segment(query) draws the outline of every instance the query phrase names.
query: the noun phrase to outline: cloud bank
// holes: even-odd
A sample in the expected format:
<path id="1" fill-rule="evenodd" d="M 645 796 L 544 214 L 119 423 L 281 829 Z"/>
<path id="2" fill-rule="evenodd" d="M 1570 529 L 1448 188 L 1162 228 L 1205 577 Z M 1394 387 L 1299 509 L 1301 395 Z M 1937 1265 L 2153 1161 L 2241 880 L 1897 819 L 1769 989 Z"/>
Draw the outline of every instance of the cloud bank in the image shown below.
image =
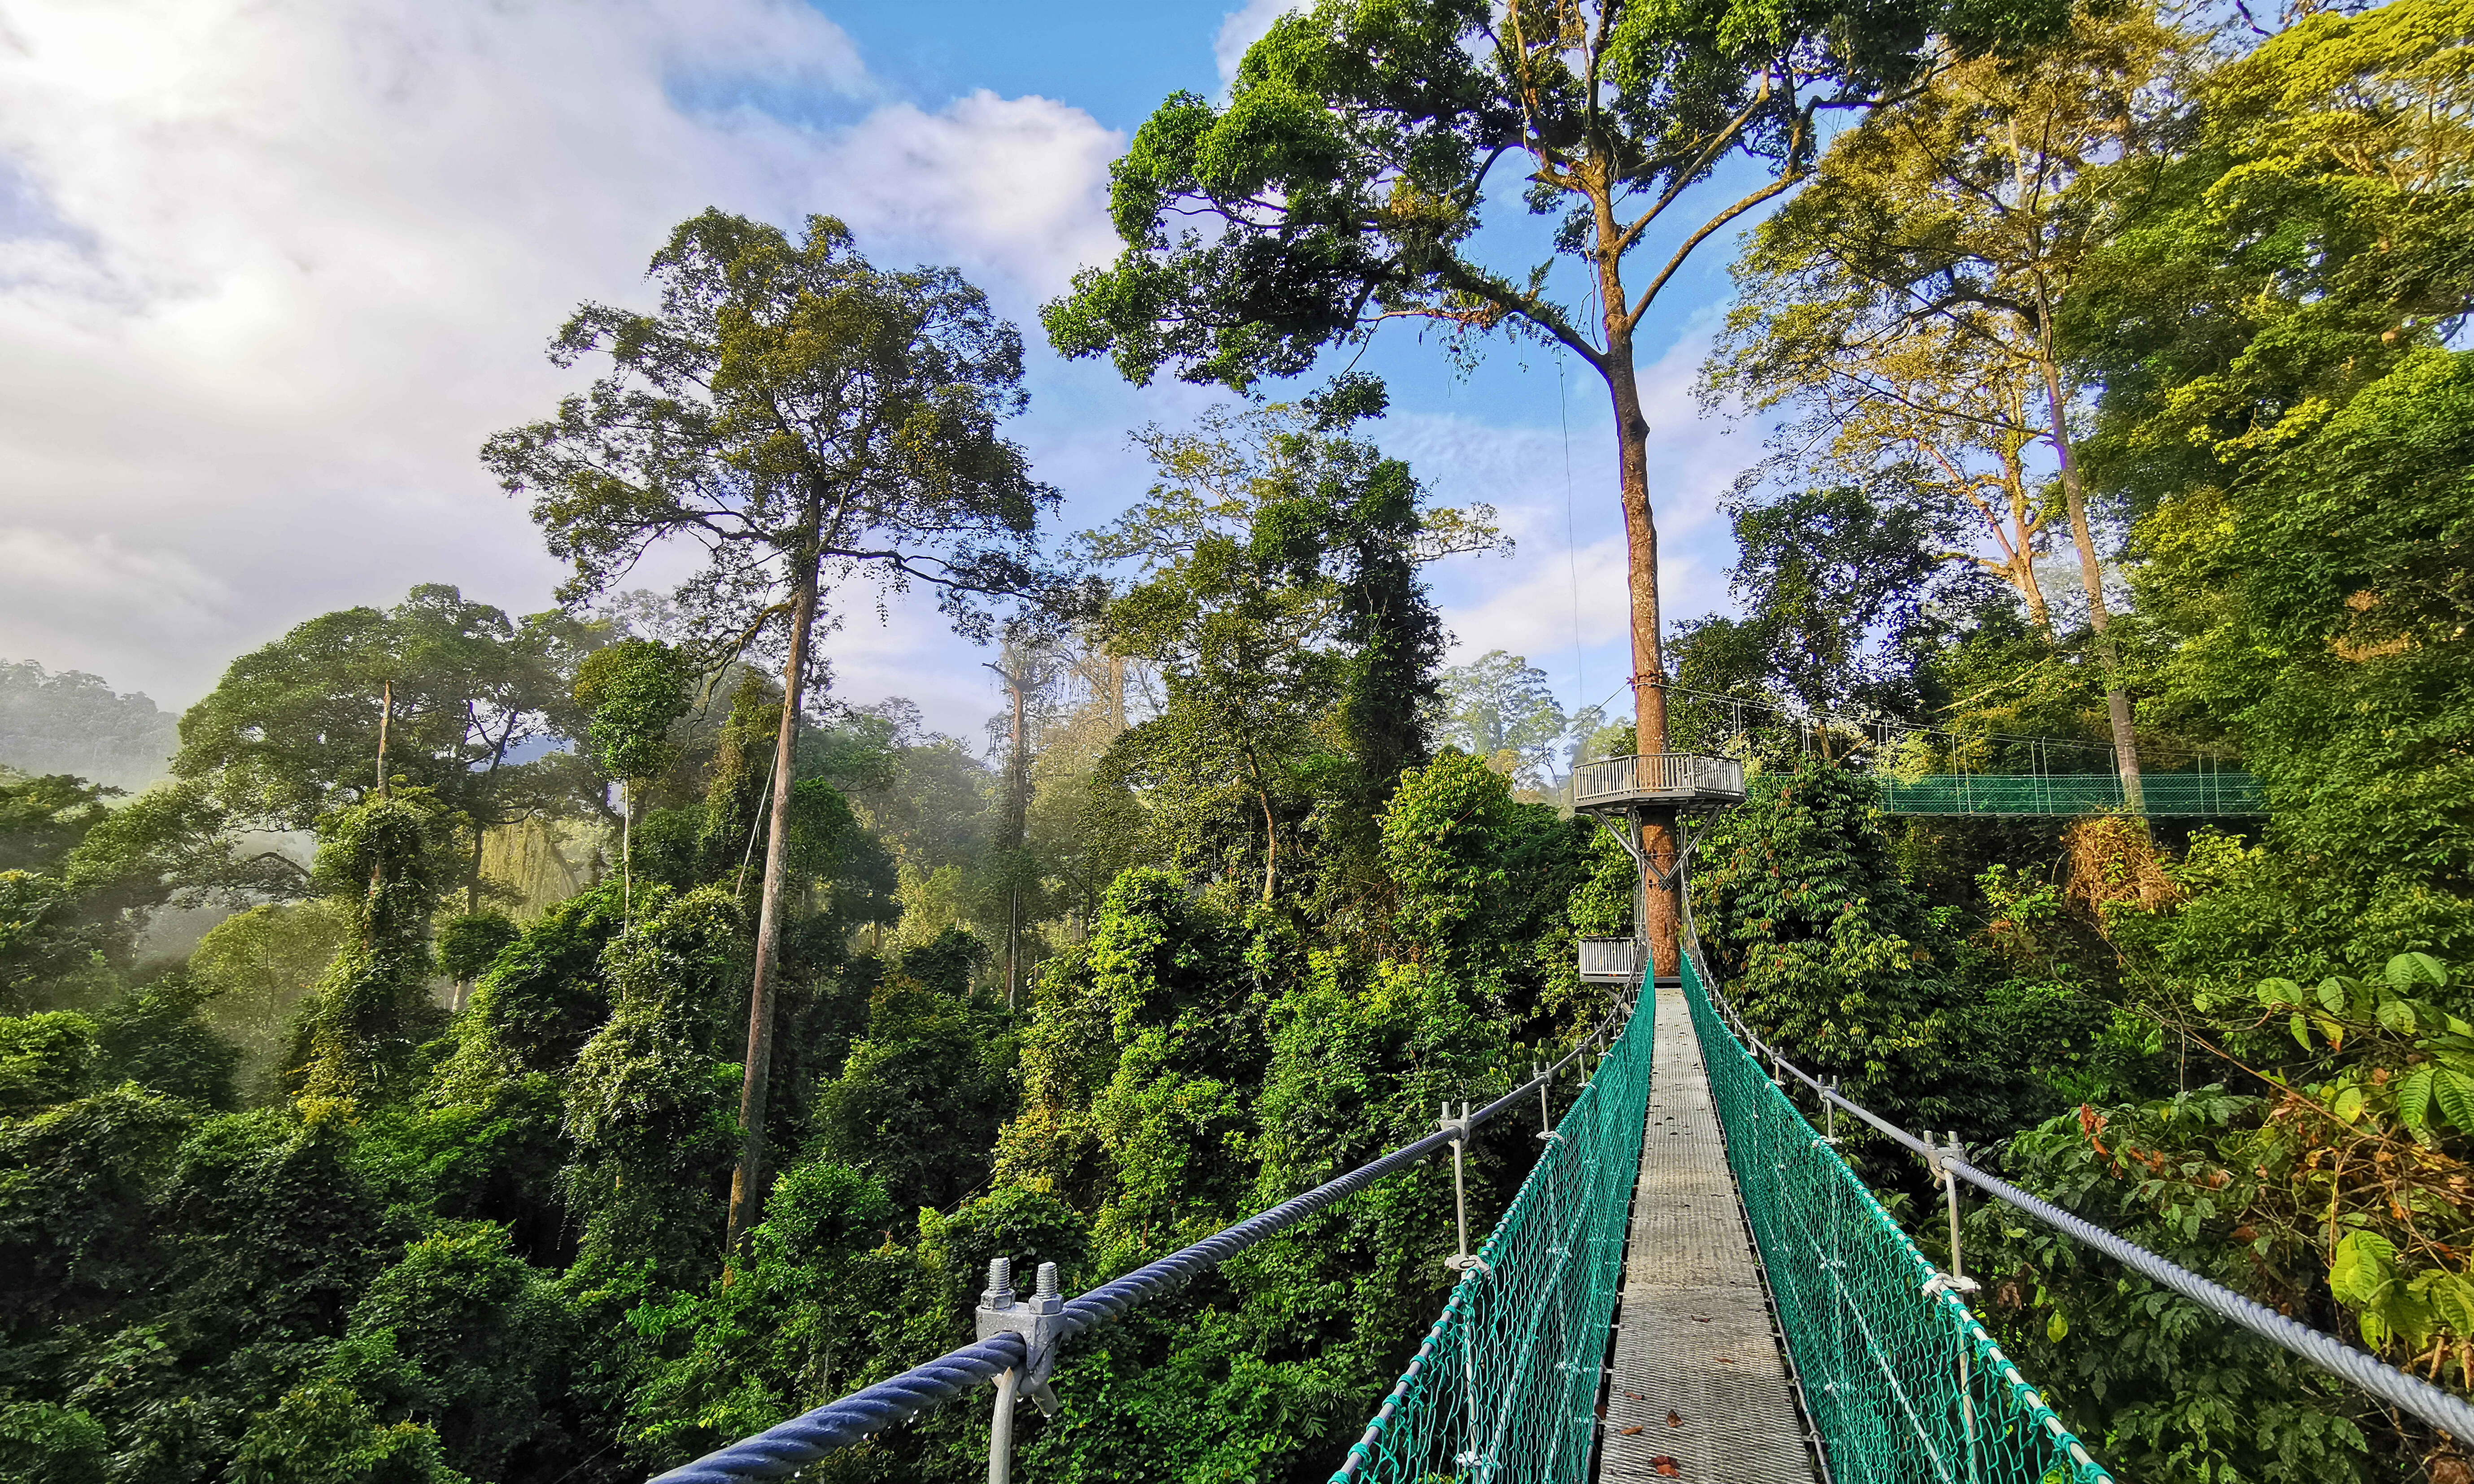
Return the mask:
<path id="1" fill-rule="evenodd" d="M 108 7 L 39 0 L 11 7 L 0 39 L 0 655 L 94 670 L 177 707 L 204 693 L 229 658 L 327 608 L 393 600 L 414 582 L 446 580 L 516 610 L 541 606 L 559 576 L 520 505 L 497 495 L 473 455 L 488 432 L 542 414 L 576 378 L 547 366 L 541 346 L 578 299 L 638 298 L 645 260 L 670 225 L 712 203 L 790 224 L 812 209 L 842 214 L 880 259 L 957 262 L 1017 317 L 1110 246 L 1104 211 L 1105 167 L 1124 141 L 1079 109 L 1043 98 L 975 93 L 934 109 L 882 96 L 845 33 L 806 6 L 778 0 L 675 0 L 444 6 L 425 0 L 171 0 Z M 906 643 L 867 623 L 844 635 L 856 652 Z"/>

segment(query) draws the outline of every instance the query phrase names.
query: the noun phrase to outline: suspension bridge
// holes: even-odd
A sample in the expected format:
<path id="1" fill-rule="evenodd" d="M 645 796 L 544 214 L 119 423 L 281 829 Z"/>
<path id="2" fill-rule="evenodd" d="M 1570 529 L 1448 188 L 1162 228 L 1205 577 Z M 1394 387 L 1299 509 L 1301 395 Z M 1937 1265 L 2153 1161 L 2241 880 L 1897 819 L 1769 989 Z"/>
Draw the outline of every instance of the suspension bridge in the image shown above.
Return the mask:
<path id="1" fill-rule="evenodd" d="M 1323 1209 L 1431 1157 L 1453 1160 L 1455 1192 L 1474 1130 L 1497 1119 L 1536 1116 L 1540 1153 L 1492 1232 L 1472 1248 L 1466 1199 L 1445 1214 L 1457 1236 L 1450 1296 L 1358 1439 L 1336 1461 L 1330 1484 L 1555 1484 L 1675 1479 L 1751 1484 L 2107 1484 L 2115 1477 L 2000 1347 L 1970 1303 L 1958 1225 L 1962 1185 L 2051 1227 L 2163 1288 L 2457 1437 L 2474 1437 L 2474 1405 L 2252 1302 L 1978 1169 L 1958 1143 L 1920 1137 L 1860 1107 L 1763 1042 L 1710 978 L 1684 897 L 1684 952 L 1671 979 L 1640 970 L 1645 953 L 1582 949 L 1588 976 L 1617 985 L 1609 1011 L 1556 1061 L 1478 1109 L 1445 1104 L 1434 1133 L 1183 1250 L 1068 1300 L 1046 1263 L 1025 1295 L 1000 1259 L 975 1312 L 979 1340 L 663 1474 L 655 1484 L 727 1484 L 792 1477 L 824 1458 L 993 1385 L 988 1478 L 1009 1484 L 1018 1401 L 1057 1410 L 1057 1355 L 1078 1337 Z M 1948 1264 L 1937 1266 L 1838 1154 L 1841 1120 L 1855 1120 L 1927 1162 L 1944 1195 Z M 1629 777 L 1599 807 L 1635 827 L 1649 809 L 1680 814 L 1743 797 L 1740 766 L 1725 758 L 1623 758 Z M 1568 1079 L 1580 1084 L 1564 1115 L 1552 1119 L 1549 1090 Z M 1681 879 L 1689 850 L 1662 877 Z"/>

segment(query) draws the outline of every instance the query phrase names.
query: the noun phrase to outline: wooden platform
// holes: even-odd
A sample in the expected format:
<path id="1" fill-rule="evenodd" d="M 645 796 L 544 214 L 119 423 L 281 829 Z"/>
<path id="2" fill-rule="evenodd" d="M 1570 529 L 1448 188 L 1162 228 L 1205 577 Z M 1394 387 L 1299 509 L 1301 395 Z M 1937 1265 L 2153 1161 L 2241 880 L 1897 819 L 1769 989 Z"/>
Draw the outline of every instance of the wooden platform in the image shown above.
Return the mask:
<path id="1" fill-rule="evenodd" d="M 1819 1484 L 1805 1416 L 1798 1403 L 1739 1207 L 1699 1047 L 1681 987 L 1663 984 L 1657 992 L 1653 1075 L 1642 1157 L 1631 1223 L 1597 1477 L 1604 1481 L 1734 1481 L 1738 1484 Z"/>

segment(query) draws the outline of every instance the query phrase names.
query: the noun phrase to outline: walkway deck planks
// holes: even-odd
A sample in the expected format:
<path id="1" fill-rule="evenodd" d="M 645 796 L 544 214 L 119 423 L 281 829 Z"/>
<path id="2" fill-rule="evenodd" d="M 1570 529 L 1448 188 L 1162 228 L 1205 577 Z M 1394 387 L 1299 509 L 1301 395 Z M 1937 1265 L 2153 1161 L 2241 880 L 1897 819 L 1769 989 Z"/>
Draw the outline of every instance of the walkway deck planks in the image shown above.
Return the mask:
<path id="1" fill-rule="evenodd" d="M 1680 986 L 1658 988 L 1652 1082 L 1641 1162 L 1633 1209 L 1597 1478 L 1607 1483 L 1677 1479 L 1692 1484 L 1817 1484 L 1807 1430 L 1767 1306 L 1687 1006 Z M 1671 1460 L 1672 1474 L 1655 1467 L 1661 1458 Z"/>

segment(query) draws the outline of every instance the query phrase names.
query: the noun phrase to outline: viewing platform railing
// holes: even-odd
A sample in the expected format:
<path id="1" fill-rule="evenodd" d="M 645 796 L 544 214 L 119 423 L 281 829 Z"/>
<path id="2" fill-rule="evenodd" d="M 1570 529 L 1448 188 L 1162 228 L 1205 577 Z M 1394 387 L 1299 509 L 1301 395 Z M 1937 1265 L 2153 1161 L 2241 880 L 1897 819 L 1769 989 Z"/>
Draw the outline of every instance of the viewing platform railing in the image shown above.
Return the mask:
<path id="1" fill-rule="evenodd" d="M 1669 753 L 1610 758 L 1577 765 L 1572 777 L 1572 802 L 1577 809 L 1660 802 L 1725 803 L 1741 800 L 1745 789 L 1744 765 L 1736 759 L 1700 754 Z"/>

